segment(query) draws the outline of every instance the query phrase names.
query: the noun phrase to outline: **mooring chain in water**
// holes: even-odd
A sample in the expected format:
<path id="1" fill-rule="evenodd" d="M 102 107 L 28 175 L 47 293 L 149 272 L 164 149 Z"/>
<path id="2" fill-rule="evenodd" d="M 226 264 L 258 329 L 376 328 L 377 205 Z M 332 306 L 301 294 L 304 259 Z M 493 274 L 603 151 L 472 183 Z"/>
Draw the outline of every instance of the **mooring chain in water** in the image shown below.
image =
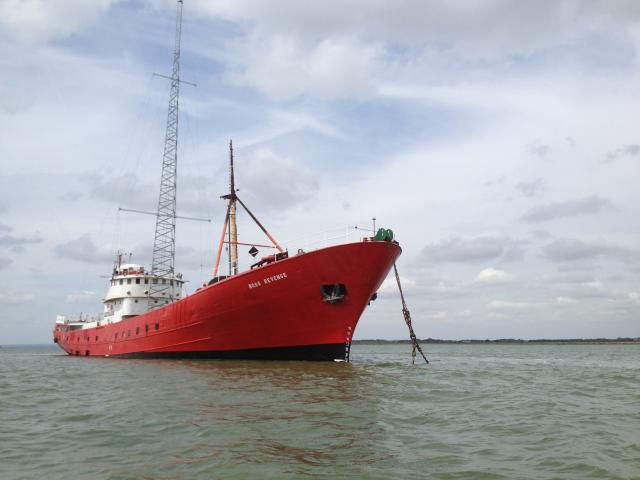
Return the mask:
<path id="1" fill-rule="evenodd" d="M 404 297 L 400 279 L 397 268 L 394 262 L 394 270 L 395 276 L 399 290 L 402 304 L 402 310 L 404 318 L 409 330 L 410 336 L 412 343 L 412 364 L 415 364 L 416 350 L 418 350 L 424 359 L 427 364 L 429 364 L 429 362 L 418 342 L 417 338 L 413 329 L 412 324 L 410 313 L 407 307 Z"/>

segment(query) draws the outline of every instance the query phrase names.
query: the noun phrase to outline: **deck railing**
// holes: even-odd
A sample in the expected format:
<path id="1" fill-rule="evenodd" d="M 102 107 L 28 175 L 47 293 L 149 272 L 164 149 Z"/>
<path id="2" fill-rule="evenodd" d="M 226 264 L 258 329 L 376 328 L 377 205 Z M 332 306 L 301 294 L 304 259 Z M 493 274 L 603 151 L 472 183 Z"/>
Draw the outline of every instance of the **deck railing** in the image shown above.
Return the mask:
<path id="1" fill-rule="evenodd" d="M 79 323 L 83 323 L 100 322 L 105 318 L 103 313 L 90 315 L 89 314 L 69 315 L 57 315 L 56 319 L 56 323 L 60 324 Z"/>
<path id="2" fill-rule="evenodd" d="M 299 249 L 309 251 L 330 246 L 339 244 L 359 241 L 364 237 L 368 237 L 372 236 L 372 231 L 365 228 L 354 226 L 342 226 L 331 228 L 290 239 L 283 243 L 292 251 Z"/>

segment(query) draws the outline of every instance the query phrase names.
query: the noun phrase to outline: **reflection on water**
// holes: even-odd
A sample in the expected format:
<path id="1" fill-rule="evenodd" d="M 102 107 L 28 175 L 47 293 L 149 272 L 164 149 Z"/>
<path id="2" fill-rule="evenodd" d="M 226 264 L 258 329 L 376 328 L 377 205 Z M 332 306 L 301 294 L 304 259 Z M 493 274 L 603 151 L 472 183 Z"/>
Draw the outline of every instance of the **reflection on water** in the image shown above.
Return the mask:
<path id="1" fill-rule="evenodd" d="M 99 359 L 58 355 L 55 349 L 0 349 L 0 479 L 35 478 L 156 478 L 301 478 L 322 475 L 333 478 L 640 478 L 640 449 L 637 433 L 640 422 L 640 352 L 636 346 L 579 346 L 429 345 L 431 364 L 411 366 L 408 346 L 353 346 L 351 363 L 265 362 L 248 361 Z"/>
<path id="2" fill-rule="evenodd" d="M 197 427 L 200 443 L 194 443 L 192 453 L 175 457 L 177 463 L 192 462 L 196 459 L 233 456 L 257 467 L 265 463 L 288 466 L 291 474 L 312 473 L 312 467 L 342 465 L 346 468 L 359 464 L 365 466 L 383 456 L 391 456 L 376 439 L 383 439 L 385 431 L 379 419 L 379 395 L 371 388 L 382 383 L 375 373 L 360 365 L 332 363 L 221 361 L 184 361 L 169 363 L 168 367 L 186 383 L 199 386 L 200 394 L 186 401 L 191 408 L 191 415 L 187 422 Z M 156 365 L 164 370 L 167 366 L 167 362 L 161 361 Z"/>

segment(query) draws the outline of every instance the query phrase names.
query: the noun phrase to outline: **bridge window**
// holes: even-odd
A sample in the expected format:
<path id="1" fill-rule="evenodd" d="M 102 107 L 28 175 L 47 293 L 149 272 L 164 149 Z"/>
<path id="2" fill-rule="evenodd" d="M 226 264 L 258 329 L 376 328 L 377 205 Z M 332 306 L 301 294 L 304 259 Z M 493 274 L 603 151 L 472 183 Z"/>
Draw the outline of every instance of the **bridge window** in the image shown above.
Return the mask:
<path id="1" fill-rule="evenodd" d="M 156 323 L 155 326 L 155 330 L 159 330 L 159 323 Z"/>
<path id="2" fill-rule="evenodd" d="M 157 278 L 153 278 L 152 281 L 153 284 L 158 284 L 158 280 Z"/>
<path id="3" fill-rule="evenodd" d="M 128 279 L 127 280 L 127 284 L 131 284 L 131 278 L 130 278 Z"/>
<path id="4" fill-rule="evenodd" d="M 120 279 L 119 281 L 119 285 L 123 285 L 123 279 Z"/>
<path id="5" fill-rule="evenodd" d="M 165 285 L 166 284 L 166 280 L 164 277 L 162 280 L 162 284 Z"/>
<path id="6" fill-rule="evenodd" d="M 139 327 L 136 327 L 136 335 L 138 335 L 140 330 Z"/>
<path id="7" fill-rule="evenodd" d="M 149 279 L 147 278 L 144 279 L 144 283 L 146 286 L 149 282 Z"/>
<path id="8" fill-rule="evenodd" d="M 136 278 L 136 284 L 140 284 L 140 278 Z"/>
<path id="9" fill-rule="evenodd" d="M 147 334 L 149 330 L 149 326 L 147 325 L 145 325 L 145 331 Z"/>

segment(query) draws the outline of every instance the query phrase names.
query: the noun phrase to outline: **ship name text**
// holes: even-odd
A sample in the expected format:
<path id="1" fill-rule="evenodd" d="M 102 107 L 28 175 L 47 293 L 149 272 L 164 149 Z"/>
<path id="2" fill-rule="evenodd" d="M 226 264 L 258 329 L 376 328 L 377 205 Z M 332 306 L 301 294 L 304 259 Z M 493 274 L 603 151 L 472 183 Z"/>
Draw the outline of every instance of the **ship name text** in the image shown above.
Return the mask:
<path id="1" fill-rule="evenodd" d="M 251 289 L 257 288 L 266 284 L 268 284 L 287 278 L 287 272 L 283 272 L 278 274 L 263 278 L 262 280 L 256 280 L 258 281 L 248 283 L 248 288 Z"/>

